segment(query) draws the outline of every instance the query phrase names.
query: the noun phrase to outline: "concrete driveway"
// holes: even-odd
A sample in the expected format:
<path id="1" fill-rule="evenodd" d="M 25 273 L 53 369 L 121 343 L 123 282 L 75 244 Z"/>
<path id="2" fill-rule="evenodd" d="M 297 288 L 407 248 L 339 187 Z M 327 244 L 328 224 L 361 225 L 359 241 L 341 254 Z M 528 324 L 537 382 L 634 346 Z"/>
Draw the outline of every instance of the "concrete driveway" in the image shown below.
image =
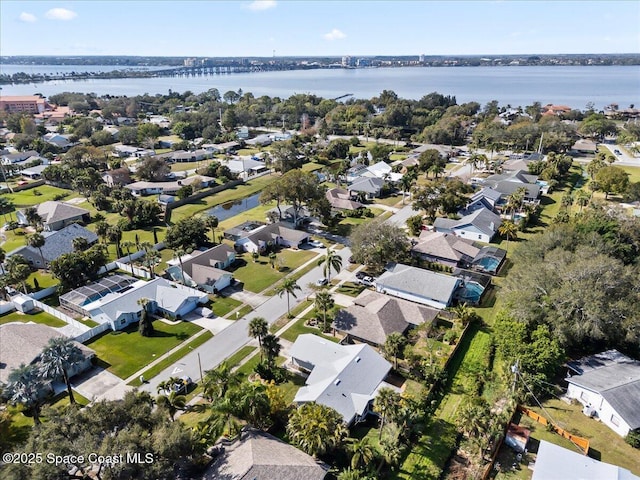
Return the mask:
<path id="1" fill-rule="evenodd" d="M 106 400 L 113 400 L 122 399 L 127 391 L 132 390 L 134 387 L 126 385 L 124 381 L 115 375 L 100 367 L 95 367 L 80 376 L 74 377 L 72 384 L 73 389 L 86 398 L 91 401 Z"/>

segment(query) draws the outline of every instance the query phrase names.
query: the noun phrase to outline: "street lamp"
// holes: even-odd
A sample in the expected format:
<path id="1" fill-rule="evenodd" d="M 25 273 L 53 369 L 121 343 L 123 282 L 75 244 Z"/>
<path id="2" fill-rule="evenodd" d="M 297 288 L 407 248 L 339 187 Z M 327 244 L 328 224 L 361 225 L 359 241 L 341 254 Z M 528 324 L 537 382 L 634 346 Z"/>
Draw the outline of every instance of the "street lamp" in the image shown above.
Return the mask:
<path id="1" fill-rule="evenodd" d="M 200 354 L 199 352 L 196 352 L 197 354 L 199 369 L 200 377 L 200 381 L 202 381 L 203 377 Z M 189 346 L 189 349 L 194 350 L 193 347 Z"/>

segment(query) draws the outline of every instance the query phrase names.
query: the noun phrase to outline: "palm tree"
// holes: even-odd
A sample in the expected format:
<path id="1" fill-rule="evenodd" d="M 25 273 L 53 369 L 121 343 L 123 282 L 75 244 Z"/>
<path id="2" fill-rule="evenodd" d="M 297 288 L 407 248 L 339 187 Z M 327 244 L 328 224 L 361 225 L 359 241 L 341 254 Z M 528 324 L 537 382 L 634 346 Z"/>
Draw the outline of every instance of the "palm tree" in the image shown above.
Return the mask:
<path id="1" fill-rule="evenodd" d="M 122 239 L 122 232 L 121 228 L 117 225 L 113 225 L 108 227 L 107 234 L 106 234 L 109 241 L 110 241 L 115 245 L 116 249 L 116 254 L 119 259 L 122 255 L 120 243 Z"/>
<path id="2" fill-rule="evenodd" d="M 172 389 L 172 387 L 175 382 L 173 382 L 171 378 L 167 380 L 159 382 L 156 389 L 158 394 L 160 394 L 160 392 L 170 392 Z"/>
<path id="3" fill-rule="evenodd" d="M 402 203 L 404 206 L 406 194 L 410 191 L 416 180 L 416 173 L 412 170 L 402 176 L 399 183 L 403 191 Z"/>
<path id="4" fill-rule="evenodd" d="M 11 284 L 17 287 L 22 286 L 26 295 L 27 292 L 26 281 L 31 274 L 31 268 L 24 256 L 17 254 L 8 258 L 6 262 L 6 266 Z"/>
<path id="5" fill-rule="evenodd" d="M 213 215 L 212 215 L 205 217 L 205 223 L 206 227 L 211 229 L 212 239 L 212 243 L 215 244 L 215 231 L 219 224 L 219 221 L 217 217 Z"/>
<path id="6" fill-rule="evenodd" d="M 239 415 L 250 424 L 259 428 L 264 428 L 271 425 L 270 414 L 271 407 L 269 397 L 266 390 L 266 386 L 259 382 L 245 382 L 240 384 L 240 388 L 235 391 L 234 400 L 236 401 Z"/>
<path id="7" fill-rule="evenodd" d="M 73 248 L 75 252 L 81 252 L 87 249 L 89 245 L 87 239 L 83 237 L 75 237 L 72 242 Z"/>
<path id="8" fill-rule="evenodd" d="M 134 274 L 134 268 L 131 256 L 131 248 L 136 247 L 136 243 L 132 241 L 126 241 L 122 243 L 122 245 L 125 249 L 127 253 L 128 258 L 128 262 L 131 268 L 131 272 L 133 276 Z"/>
<path id="9" fill-rule="evenodd" d="M 149 337 L 153 335 L 154 331 L 153 324 L 148 314 L 148 307 L 150 300 L 143 297 L 136 301 L 138 305 L 142 306 L 139 323 L 139 331 L 142 337 Z"/>
<path id="10" fill-rule="evenodd" d="M 174 417 L 178 410 L 186 410 L 186 398 L 184 395 L 178 394 L 175 390 L 171 390 L 167 395 L 159 395 L 156 400 L 156 402 L 159 407 L 167 409 L 168 414 L 171 421 L 174 421 Z"/>
<path id="11" fill-rule="evenodd" d="M 148 242 L 142 242 L 139 247 L 146 251 L 142 259 L 142 264 L 149 270 L 151 278 L 155 278 L 155 266 L 161 260 L 161 256 L 158 251 L 154 249 L 152 244 Z"/>
<path id="12" fill-rule="evenodd" d="M 336 448 L 340 447 L 347 432 L 342 416 L 332 408 L 313 402 L 302 405 L 291 413 L 287 426 L 287 433 L 292 442 L 307 453 L 316 457 Z"/>
<path id="13" fill-rule="evenodd" d="M 71 404 L 76 404 L 69 378 L 69 373 L 72 369 L 86 359 L 79 347 L 77 347 L 71 339 L 64 337 L 54 337 L 49 340 L 48 344 L 43 351 L 41 355 L 40 366 L 40 372 L 44 378 L 55 379 L 62 377 L 65 383 Z"/>
<path id="14" fill-rule="evenodd" d="M 472 318 L 476 315 L 472 308 L 470 308 L 466 302 L 461 302 L 451 309 L 452 311 L 460 321 L 463 326 L 466 326 Z"/>
<path id="15" fill-rule="evenodd" d="M 347 449 L 351 455 L 351 468 L 357 469 L 361 466 L 368 466 L 375 456 L 375 452 L 374 448 L 371 444 L 369 438 L 366 436 L 360 439 L 354 438 L 349 438 L 347 441 Z"/>
<path id="16" fill-rule="evenodd" d="M 27 239 L 27 243 L 30 247 L 38 249 L 40 256 L 42 260 L 43 268 L 47 269 L 47 263 L 42 252 L 42 247 L 46 244 L 45 239 L 43 235 L 39 233 L 35 233 L 28 236 Z"/>
<path id="17" fill-rule="evenodd" d="M 429 169 L 429 172 L 433 173 L 435 178 L 437 179 L 439 174 L 443 173 L 445 170 L 444 166 L 441 163 L 437 162 L 438 163 L 434 163 Z"/>
<path id="18" fill-rule="evenodd" d="M 508 251 L 509 240 L 517 238 L 517 227 L 515 223 L 511 221 L 506 220 L 502 222 L 502 223 L 498 229 L 498 232 L 501 236 L 506 237 L 507 241 L 506 250 Z"/>
<path id="19" fill-rule="evenodd" d="M 583 207 L 589 204 L 589 203 L 591 199 L 591 195 L 586 191 L 581 189 L 576 193 L 575 198 L 575 203 L 579 205 L 580 209 L 580 212 L 582 212 Z"/>
<path id="20" fill-rule="evenodd" d="M 249 335 L 258 339 L 259 344 L 261 351 L 262 356 L 262 340 L 269 332 L 268 327 L 268 323 L 266 319 L 262 317 L 255 317 L 249 321 L 248 331 Z"/>
<path id="21" fill-rule="evenodd" d="M 389 416 L 393 417 L 400 405 L 401 396 L 394 390 L 388 387 L 384 387 L 379 390 L 374 402 L 376 409 L 381 413 L 381 424 L 379 432 L 379 438 L 381 438 L 384 427 Z"/>
<path id="22" fill-rule="evenodd" d="M 323 289 L 323 290 L 317 292 L 315 296 L 315 308 L 323 313 L 323 331 L 328 331 L 329 327 L 327 321 L 327 311 L 331 309 L 335 304 L 332 294 L 328 291 Z"/>
<path id="23" fill-rule="evenodd" d="M 353 469 L 349 467 L 340 472 L 337 476 L 337 480 L 361 480 L 365 478 L 362 471 L 358 469 Z"/>
<path id="24" fill-rule="evenodd" d="M 107 234 L 109 230 L 109 224 L 105 221 L 100 221 L 95 224 L 95 232 L 98 237 L 104 242 L 102 243 L 106 243 Z"/>
<path id="25" fill-rule="evenodd" d="M 335 270 L 337 274 L 342 269 L 342 259 L 338 253 L 330 248 L 328 248 L 324 257 L 318 260 L 317 265 L 323 267 L 323 275 L 330 281 L 331 270 Z"/>
<path id="26" fill-rule="evenodd" d="M 240 385 L 242 381 L 241 374 L 232 371 L 227 362 L 225 361 L 218 365 L 215 369 L 206 371 L 202 383 L 204 396 L 211 401 L 215 398 L 225 397 L 229 390 Z"/>
<path id="27" fill-rule="evenodd" d="M 261 348 L 266 358 L 267 367 L 270 369 L 274 368 L 275 360 L 279 354 L 281 349 L 281 345 L 278 337 L 272 334 L 268 334 L 263 337 L 262 342 Z"/>
<path id="28" fill-rule="evenodd" d="M 276 288 L 276 292 L 281 298 L 285 293 L 287 297 L 287 306 L 288 316 L 291 317 L 290 308 L 290 296 L 297 298 L 296 293 L 295 295 L 296 290 L 302 290 L 300 286 L 296 283 L 294 279 L 290 278 L 285 278 L 281 284 Z"/>
<path id="29" fill-rule="evenodd" d="M 0 247 L 0 270 L 3 275 L 5 274 L 4 265 L 4 263 L 6 259 L 6 251 Z"/>
<path id="30" fill-rule="evenodd" d="M 35 425 L 40 425 L 40 414 L 43 403 L 43 399 L 45 395 L 46 387 L 38 370 L 34 365 L 27 365 L 21 364 L 19 367 L 12 370 L 8 377 L 8 384 L 6 388 L 7 395 L 10 402 L 22 404 L 28 413 L 32 415 Z"/>
<path id="31" fill-rule="evenodd" d="M 180 267 L 181 271 L 181 281 L 185 286 L 186 284 L 185 275 L 182 258 L 186 253 L 183 249 L 179 248 L 175 250 L 173 254 L 173 258 L 178 260 L 179 262 Z"/>
<path id="32" fill-rule="evenodd" d="M 390 466 L 394 466 L 398 464 L 401 458 L 402 452 L 398 443 L 395 439 L 388 438 L 384 438 L 380 440 L 380 448 L 382 455 L 381 462 L 376 473 L 380 474 L 379 473 L 385 462 Z"/>
<path id="33" fill-rule="evenodd" d="M 42 224 L 42 217 L 38 213 L 36 207 L 29 207 L 24 210 L 24 215 L 29 225 L 36 227 Z"/>
<path id="34" fill-rule="evenodd" d="M 398 369 L 398 357 L 402 350 L 406 342 L 406 338 L 402 334 L 398 332 L 393 332 L 388 335 L 383 348 L 386 355 L 393 357 L 394 361 L 394 369 Z"/>

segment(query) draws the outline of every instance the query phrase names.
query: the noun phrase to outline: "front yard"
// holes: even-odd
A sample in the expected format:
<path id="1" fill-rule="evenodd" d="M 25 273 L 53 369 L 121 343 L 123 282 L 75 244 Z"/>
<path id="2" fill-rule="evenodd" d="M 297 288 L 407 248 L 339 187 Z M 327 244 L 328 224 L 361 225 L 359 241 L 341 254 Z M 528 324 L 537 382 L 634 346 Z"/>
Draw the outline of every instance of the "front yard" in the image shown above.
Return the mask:
<path id="1" fill-rule="evenodd" d="M 171 325 L 160 320 L 155 320 L 153 324 L 155 331 L 153 337 L 143 337 L 138 333 L 137 324 L 123 331 L 113 332 L 107 332 L 89 341 L 86 345 L 96 351 L 97 358 L 106 364 L 108 370 L 124 380 L 157 358 L 186 340 L 201 329 L 198 325 L 186 322 Z"/>
<path id="2" fill-rule="evenodd" d="M 45 325 L 56 328 L 65 327 L 67 323 L 43 311 L 39 311 L 36 313 L 26 313 L 26 314 L 15 311 L 10 313 L 0 316 L 0 325 L 13 322 L 27 323 L 32 322 Z"/>

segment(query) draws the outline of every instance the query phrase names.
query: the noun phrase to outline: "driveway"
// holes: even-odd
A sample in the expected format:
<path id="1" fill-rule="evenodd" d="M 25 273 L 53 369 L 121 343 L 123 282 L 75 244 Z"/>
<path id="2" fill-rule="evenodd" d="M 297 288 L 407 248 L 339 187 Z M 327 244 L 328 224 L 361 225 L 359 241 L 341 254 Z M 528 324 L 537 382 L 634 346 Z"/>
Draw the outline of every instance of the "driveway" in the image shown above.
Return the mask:
<path id="1" fill-rule="evenodd" d="M 81 375 L 74 378 L 71 383 L 74 390 L 91 401 L 104 400 L 113 400 L 122 399 L 127 391 L 132 390 L 133 387 L 126 385 L 124 381 L 115 375 L 100 367 L 95 367 Z"/>

